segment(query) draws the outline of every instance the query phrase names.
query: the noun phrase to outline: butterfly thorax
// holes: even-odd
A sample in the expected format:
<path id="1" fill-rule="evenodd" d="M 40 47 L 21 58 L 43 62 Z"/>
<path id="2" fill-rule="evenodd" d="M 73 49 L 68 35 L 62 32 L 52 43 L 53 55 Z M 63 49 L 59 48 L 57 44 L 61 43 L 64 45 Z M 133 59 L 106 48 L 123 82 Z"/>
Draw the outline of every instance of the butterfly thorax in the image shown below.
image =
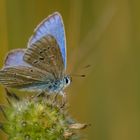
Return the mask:
<path id="1" fill-rule="evenodd" d="M 50 82 L 46 84 L 46 88 L 45 91 L 49 93 L 58 93 L 62 91 L 70 84 L 71 80 L 69 76 L 66 76 L 61 79 L 59 79 L 52 81 L 50 81 Z"/>

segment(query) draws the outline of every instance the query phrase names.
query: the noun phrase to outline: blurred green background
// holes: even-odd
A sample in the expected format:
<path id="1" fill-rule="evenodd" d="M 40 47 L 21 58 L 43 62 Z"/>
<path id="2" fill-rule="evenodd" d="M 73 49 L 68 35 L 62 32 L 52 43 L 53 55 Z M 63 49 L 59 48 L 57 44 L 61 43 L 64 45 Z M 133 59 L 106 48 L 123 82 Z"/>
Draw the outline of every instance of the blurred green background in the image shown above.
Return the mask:
<path id="1" fill-rule="evenodd" d="M 15 48 L 23 48 L 27 46 L 28 39 L 32 34 L 34 29 L 38 23 L 54 11 L 58 11 L 62 14 L 65 26 L 67 40 L 68 62 L 68 73 L 86 74 L 86 78 L 73 78 L 73 82 L 66 92 L 69 94 L 69 105 L 70 103 L 69 111 L 73 117 L 80 122 L 90 123 L 92 126 L 83 131 L 86 140 L 140 140 L 140 61 L 140 0 L 60 0 L 0 0 L 0 65 L 2 68 L 4 57 L 8 51 Z M 3 86 L 0 86 L 0 104 L 6 104 L 5 95 Z M 5 140 L 5 134 L 0 130 L 0 140 Z M 92 66 L 88 69 L 83 69 L 84 66 L 89 64 Z"/>

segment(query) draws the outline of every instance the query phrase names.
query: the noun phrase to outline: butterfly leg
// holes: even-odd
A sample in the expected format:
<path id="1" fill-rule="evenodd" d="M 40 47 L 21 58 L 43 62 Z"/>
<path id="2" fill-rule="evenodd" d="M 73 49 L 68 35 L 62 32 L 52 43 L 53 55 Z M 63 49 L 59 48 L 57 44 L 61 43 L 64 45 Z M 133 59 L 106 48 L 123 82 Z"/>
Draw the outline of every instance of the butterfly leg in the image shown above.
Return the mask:
<path id="1" fill-rule="evenodd" d="M 45 96 L 45 92 L 43 91 L 42 91 L 35 96 L 36 97 L 44 97 Z"/>
<path id="2" fill-rule="evenodd" d="M 53 103 L 55 103 L 57 100 L 59 92 L 58 94 L 57 92 L 53 99 Z"/>
<path id="3" fill-rule="evenodd" d="M 31 96 L 30 99 L 35 99 L 35 100 L 39 98 L 40 97 L 44 97 L 45 96 L 45 92 L 43 91 L 40 92 L 36 94 Z"/>
<path id="4" fill-rule="evenodd" d="M 39 97 L 46 97 L 47 101 L 48 100 L 50 99 L 50 95 L 45 92 L 46 91 L 42 91 L 36 95 L 37 99 Z"/>
<path id="5" fill-rule="evenodd" d="M 67 100 L 67 96 L 65 92 L 61 91 L 60 94 L 62 95 L 62 99 L 61 108 L 63 108 L 66 104 Z"/>

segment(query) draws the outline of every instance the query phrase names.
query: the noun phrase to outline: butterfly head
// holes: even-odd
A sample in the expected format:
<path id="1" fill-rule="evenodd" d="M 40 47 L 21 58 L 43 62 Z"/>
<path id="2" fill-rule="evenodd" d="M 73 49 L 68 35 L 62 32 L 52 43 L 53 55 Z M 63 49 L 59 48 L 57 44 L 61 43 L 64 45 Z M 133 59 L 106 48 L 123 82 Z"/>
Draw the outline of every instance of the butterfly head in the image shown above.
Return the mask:
<path id="1" fill-rule="evenodd" d="M 68 75 L 67 74 L 64 78 L 64 83 L 65 87 L 69 86 L 72 80 L 72 78 Z"/>

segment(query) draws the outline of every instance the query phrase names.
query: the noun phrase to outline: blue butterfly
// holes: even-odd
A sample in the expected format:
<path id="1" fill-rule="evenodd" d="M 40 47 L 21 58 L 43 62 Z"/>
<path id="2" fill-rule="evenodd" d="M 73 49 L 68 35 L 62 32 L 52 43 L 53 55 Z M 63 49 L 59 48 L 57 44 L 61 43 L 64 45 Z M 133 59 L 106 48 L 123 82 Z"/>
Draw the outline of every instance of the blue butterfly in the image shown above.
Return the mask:
<path id="1" fill-rule="evenodd" d="M 8 54 L 6 58 L 4 66 L 0 72 L 0 83 L 1 83 L 7 87 L 30 91 L 39 91 L 51 94 L 49 93 L 59 93 L 63 95 L 63 90 L 70 84 L 71 80 L 70 76 L 66 75 L 66 43 L 64 26 L 63 21 L 61 15 L 57 12 L 55 12 L 39 24 L 35 30 L 34 33 L 29 40 L 27 47 L 27 49 L 17 49 L 10 52 Z"/>

